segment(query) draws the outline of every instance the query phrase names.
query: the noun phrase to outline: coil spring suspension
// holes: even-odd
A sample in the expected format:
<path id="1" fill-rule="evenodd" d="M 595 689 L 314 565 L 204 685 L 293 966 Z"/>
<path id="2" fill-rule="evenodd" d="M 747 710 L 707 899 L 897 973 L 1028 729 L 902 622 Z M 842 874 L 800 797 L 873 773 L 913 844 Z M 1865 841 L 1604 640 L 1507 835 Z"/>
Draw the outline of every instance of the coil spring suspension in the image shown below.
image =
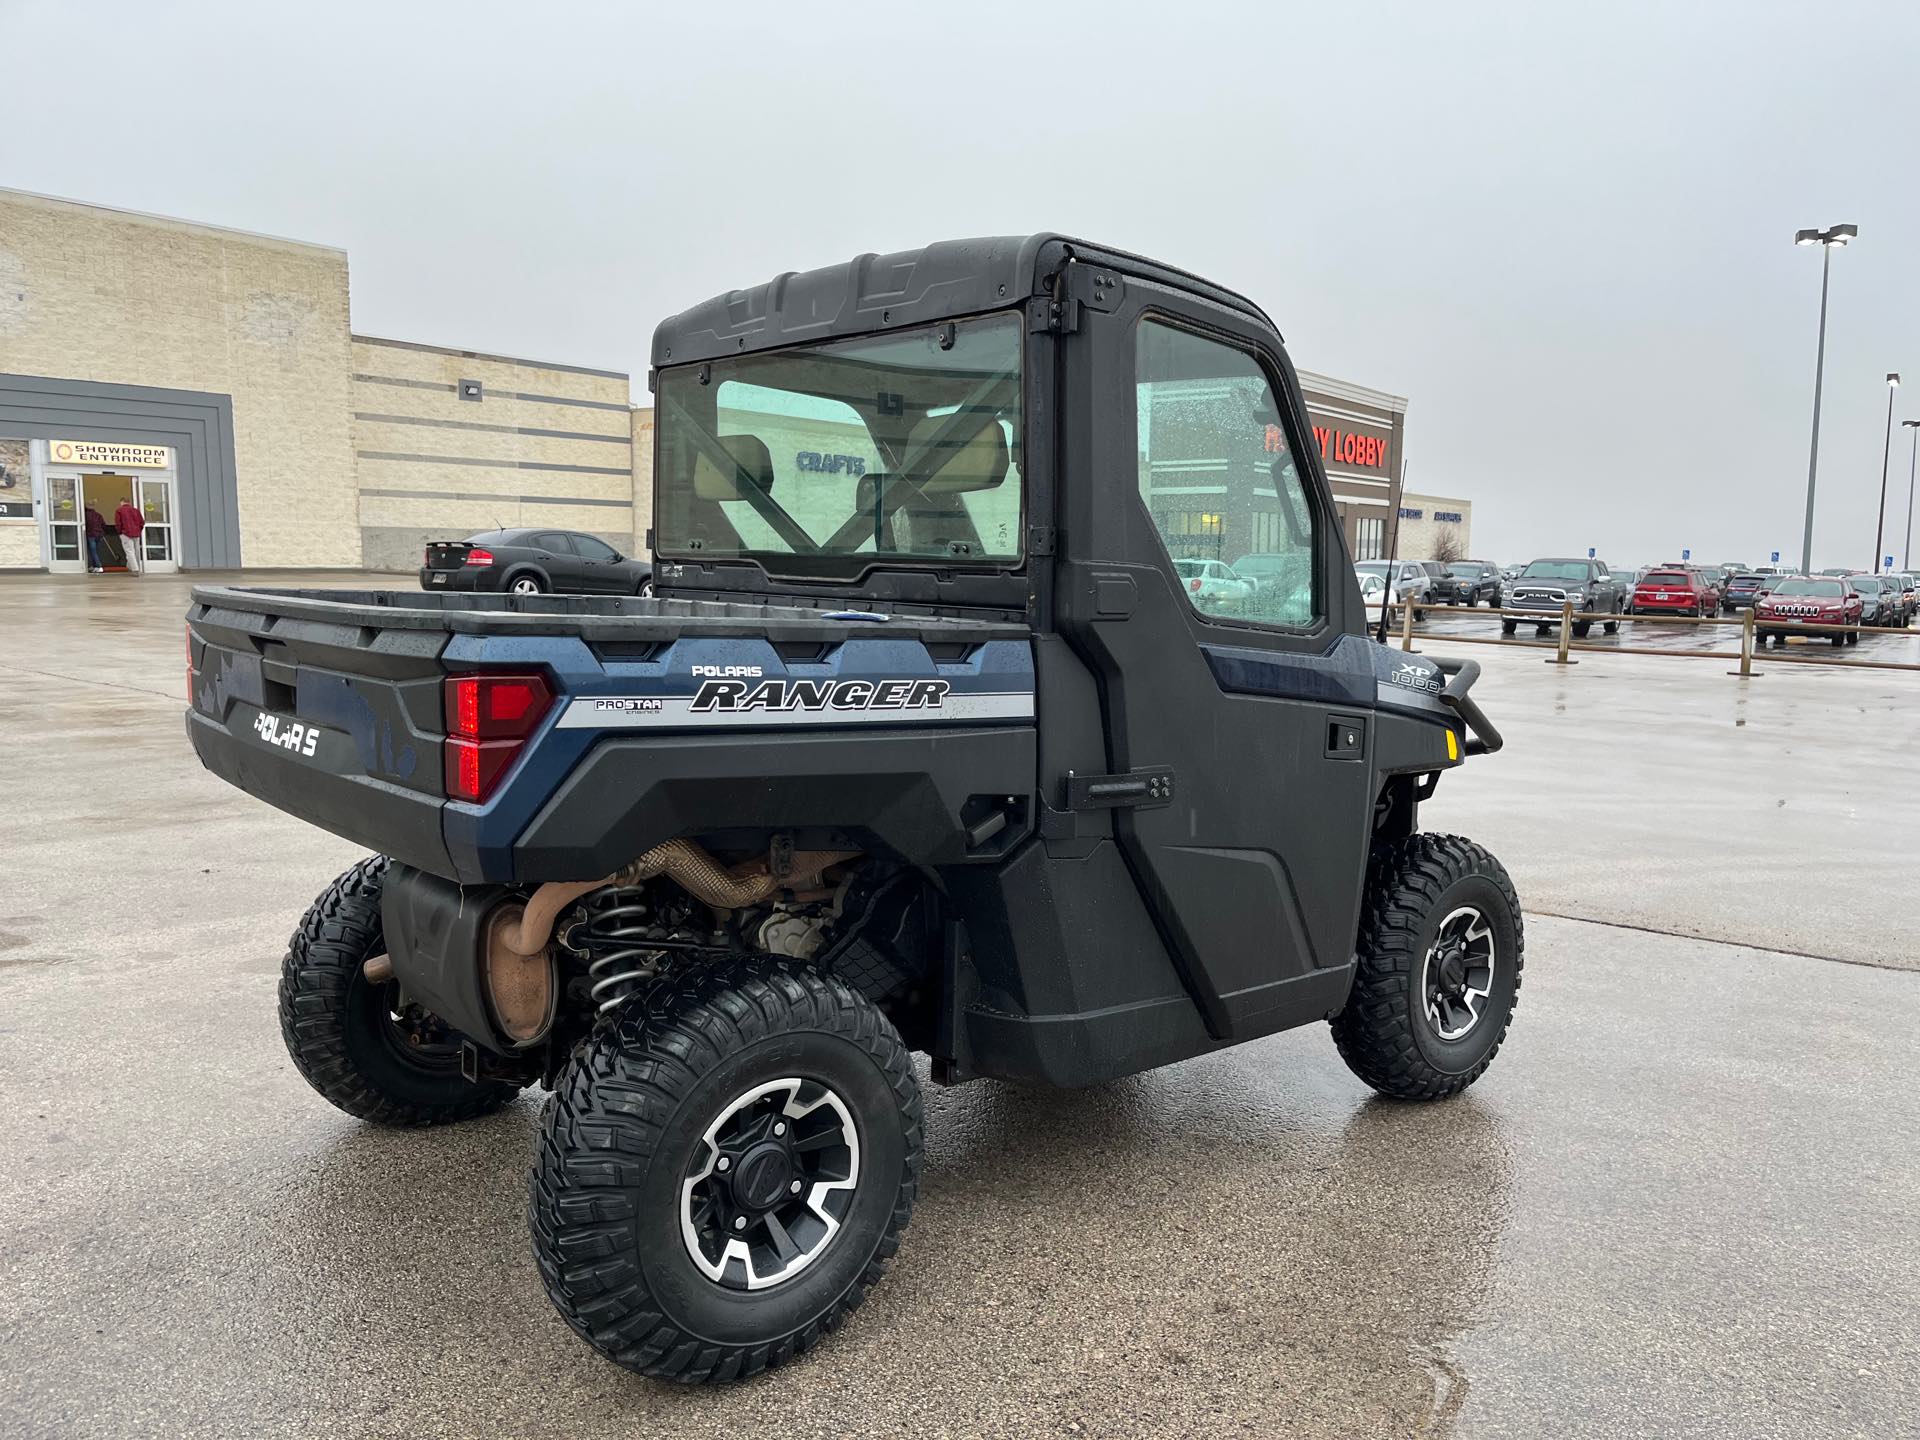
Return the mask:
<path id="1" fill-rule="evenodd" d="M 590 1000 L 597 1013 L 606 1013 L 624 1002 L 645 982 L 657 976 L 670 948 L 658 943 L 663 937 L 655 906 L 650 903 L 643 889 L 610 889 L 586 898 L 576 919 L 562 929 L 561 942 L 566 949 L 587 962 Z"/>

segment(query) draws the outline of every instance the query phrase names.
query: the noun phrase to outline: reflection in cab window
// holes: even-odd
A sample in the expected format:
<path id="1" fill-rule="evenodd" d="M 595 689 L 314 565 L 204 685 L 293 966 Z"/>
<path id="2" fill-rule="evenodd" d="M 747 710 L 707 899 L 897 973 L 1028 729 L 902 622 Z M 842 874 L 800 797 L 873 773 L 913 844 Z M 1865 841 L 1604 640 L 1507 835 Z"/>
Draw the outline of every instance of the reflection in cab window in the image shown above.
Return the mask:
<path id="1" fill-rule="evenodd" d="M 1257 362 L 1243 351 L 1149 320 L 1138 328 L 1136 354 L 1139 489 L 1191 605 L 1212 616 L 1286 626 L 1310 625 L 1316 614 L 1313 575 L 1314 522 L 1271 388 Z"/>

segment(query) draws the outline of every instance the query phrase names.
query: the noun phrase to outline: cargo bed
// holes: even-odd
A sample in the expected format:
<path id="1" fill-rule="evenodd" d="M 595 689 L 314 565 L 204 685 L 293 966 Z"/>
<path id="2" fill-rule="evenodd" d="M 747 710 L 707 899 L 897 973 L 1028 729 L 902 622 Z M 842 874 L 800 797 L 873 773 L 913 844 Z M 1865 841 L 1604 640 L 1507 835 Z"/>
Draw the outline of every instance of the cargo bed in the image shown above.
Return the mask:
<path id="1" fill-rule="evenodd" d="M 188 617 L 192 704 L 187 730 L 204 765 L 222 778 L 294 815 L 415 867 L 462 882 L 525 882 L 603 875 L 647 845 L 679 834 L 692 789 L 705 791 L 708 812 L 749 818 L 783 778 L 827 816 L 884 816 L 907 835 L 964 830 L 955 820 L 978 789 L 1027 793 L 1035 777 L 1031 632 L 1020 623 L 944 616 L 897 616 L 746 602 L 630 597 L 197 587 Z M 471 744 L 449 734 L 450 679 L 534 673 L 552 694 L 528 734 L 516 738 L 511 760 L 474 800 L 460 795 L 455 751 Z"/>

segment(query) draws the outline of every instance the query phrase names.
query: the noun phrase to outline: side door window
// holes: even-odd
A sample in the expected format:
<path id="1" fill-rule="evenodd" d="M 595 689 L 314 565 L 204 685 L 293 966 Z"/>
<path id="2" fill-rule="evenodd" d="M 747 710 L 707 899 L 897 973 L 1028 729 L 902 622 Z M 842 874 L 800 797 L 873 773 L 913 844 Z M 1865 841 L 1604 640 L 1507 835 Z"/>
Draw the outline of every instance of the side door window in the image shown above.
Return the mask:
<path id="1" fill-rule="evenodd" d="M 595 537 L 575 533 L 568 537 L 578 555 L 585 583 L 591 590 L 622 593 L 626 588 L 623 576 L 616 563 L 619 557 L 615 550 Z"/>
<path id="2" fill-rule="evenodd" d="M 541 532 L 532 537 L 532 543 L 541 556 L 556 589 L 579 590 L 581 582 L 581 566 L 569 537 L 562 532 Z"/>
<path id="3" fill-rule="evenodd" d="M 1323 611 L 1314 590 L 1316 518 L 1288 439 L 1276 396 L 1259 362 L 1247 352 L 1162 322 L 1142 319 L 1136 331 L 1137 462 L 1140 496 L 1172 561 L 1221 561 L 1242 584 L 1181 584 L 1191 606 L 1209 616 L 1292 628 L 1309 626 Z"/>

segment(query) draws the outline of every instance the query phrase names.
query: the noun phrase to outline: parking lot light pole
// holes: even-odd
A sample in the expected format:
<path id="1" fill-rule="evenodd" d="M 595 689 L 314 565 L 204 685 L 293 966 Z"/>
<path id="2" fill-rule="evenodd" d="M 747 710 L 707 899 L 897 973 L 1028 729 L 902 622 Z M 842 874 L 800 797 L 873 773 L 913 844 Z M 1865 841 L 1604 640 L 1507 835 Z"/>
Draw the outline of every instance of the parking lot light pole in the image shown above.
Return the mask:
<path id="1" fill-rule="evenodd" d="M 1909 500 L 1903 556 L 1903 568 L 1910 572 L 1912 568 L 1911 551 L 1915 489 L 1916 461 L 1920 461 L 1920 419 L 1906 419 L 1901 422 L 1903 426 L 1914 431 L 1910 453 Z"/>
<path id="2" fill-rule="evenodd" d="M 1873 574 L 1881 573 L 1883 559 L 1881 547 L 1884 537 L 1884 515 L 1888 469 L 1893 418 L 1892 413 L 1895 394 L 1900 383 L 1899 372 L 1888 372 L 1886 379 L 1888 390 L 1888 404 L 1885 439 L 1883 445 L 1883 468 L 1873 561 Z"/>
<path id="3" fill-rule="evenodd" d="M 1831 252 L 1834 248 L 1845 245 L 1858 234 L 1857 224 L 1833 225 L 1826 230 L 1804 229 L 1795 234 L 1795 245 L 1821 245 L 1823 252 L 1822 287 L 1818 338 L 1806 515 L 1803 535 L 1802 574 L 1811 573 L 1811 538 L 1813 528 L 1819 433 L 1824 366 L 1824 354 Z"/>

